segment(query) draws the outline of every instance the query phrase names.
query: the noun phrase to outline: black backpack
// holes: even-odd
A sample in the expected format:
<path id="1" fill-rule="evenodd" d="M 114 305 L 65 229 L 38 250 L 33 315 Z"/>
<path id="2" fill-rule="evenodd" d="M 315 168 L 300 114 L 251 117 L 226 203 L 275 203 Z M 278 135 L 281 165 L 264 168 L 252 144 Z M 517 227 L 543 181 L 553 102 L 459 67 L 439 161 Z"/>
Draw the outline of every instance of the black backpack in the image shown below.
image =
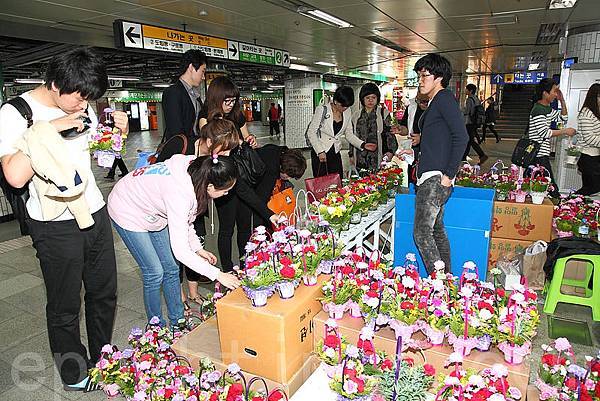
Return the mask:
<path id="1" fill-rule="evenodd" d="M 28 217 L 26 207 L 26 203 L 29 198 L 28 184 L 21 188 L 15 188 L 10 185 L 4 175 L 3 170 L 0 166 L 0 186 L 12 209 L 14 218 L 19 222 L 20 230 L 22 235 L 29 235 L 29 230 L 26 221 Z M 1 105 L 9 104 L 16 108 L 22 116 L 27 122 L 28 129 L 33 123 L 33 119 L 32 111 L 28 103 L 21 97 L 15 97 Z"/>
<path id="2" fill-rule="evenodd" d="M 478 128 L 484 125 L 486 119 L 484 106 L 480 103 L 478 104 L 474 104 L 473 110 L 471 116 L 471 122 L 477 126 Z"/>

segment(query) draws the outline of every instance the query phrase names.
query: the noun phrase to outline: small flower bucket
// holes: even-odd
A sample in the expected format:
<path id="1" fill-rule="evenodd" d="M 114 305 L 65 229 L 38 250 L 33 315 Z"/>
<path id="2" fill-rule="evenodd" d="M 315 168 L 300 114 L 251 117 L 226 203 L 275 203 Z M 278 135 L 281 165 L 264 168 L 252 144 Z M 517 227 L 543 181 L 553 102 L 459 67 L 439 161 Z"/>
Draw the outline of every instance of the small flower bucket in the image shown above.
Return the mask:
<path id="1" fill-rule="evenodd" d="M 530 194 L 532 199 L 532 203 L 538 205 L 544 204 L 543 203 L 547 193 L 545 192 L 531 192 Z"/>
<path id="2" fill-rule="evenodd" d="M 526 191 L 518 190 L 513 192 L 515 200 L 518 203 L 525 203 L 527 195 L 527 193 Z"/>
<path id="3" fill-rule="evenodd" d="M 313 286 L 317 284 L 317 276 L 315 275 L 306 274 L 302 276 L 303 284 L 306 286 Z"/>
<path id="4" fill-rule="evenodd" d="M 431 345 L 435 346 L 439 346 L 443 345 L 444 339 L 446 334 L 445 331 L 435 329 L 427 324 L 424 329 L 424 333 L 427 337 L 428 340 Z"/>
<path id="5" fill-rule="evenodd" d="M 511 344 L 507 341 L 498 344 L 498 348 L 503 352 L 505 361 L 510 364 L 517 365 L 523 363 L 525 357 L 531 353 L 531 342 L 526 342 L 520 346 L 515 344 Z"/>
<path id="6" fill-rule="evenodd" d="M 116 157 L 115 153 L 110 151 L 97 151 L 97 162 L 98 166 L 105 168 L 111 168 L 113 164 Z"/>
<path id="7" fill-rule="evenodd" d="M 276 287 L 281 299 L 289 299 L 293 297 L 295 292 L 295 283 L 292 281 L 284 281 L 276 284 Z"/>

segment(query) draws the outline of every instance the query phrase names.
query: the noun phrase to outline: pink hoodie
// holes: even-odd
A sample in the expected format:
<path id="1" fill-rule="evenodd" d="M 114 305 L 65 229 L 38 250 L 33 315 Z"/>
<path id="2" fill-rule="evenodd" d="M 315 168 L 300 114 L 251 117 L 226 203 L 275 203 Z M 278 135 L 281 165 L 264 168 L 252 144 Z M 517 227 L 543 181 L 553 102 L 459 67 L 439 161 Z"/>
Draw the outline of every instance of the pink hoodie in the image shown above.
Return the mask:
<path id="1" fill-rule="evenodd" d="M 137 169 L 118 181 L 109 195 L 108 200 L 108 212 L 113 221 L 123 229 L 135 232 L 143 232 L 160 231 L 168 225 L 171 248 L 176 259 L 187 266 L 214 281 L 220 271 L 195 253 L 203 248 L 193 226 L 196 215 L 197 203 L 191 178 L 187 172 L 188 166 L 196 157 L 177 154 L 164 162 Z"/>

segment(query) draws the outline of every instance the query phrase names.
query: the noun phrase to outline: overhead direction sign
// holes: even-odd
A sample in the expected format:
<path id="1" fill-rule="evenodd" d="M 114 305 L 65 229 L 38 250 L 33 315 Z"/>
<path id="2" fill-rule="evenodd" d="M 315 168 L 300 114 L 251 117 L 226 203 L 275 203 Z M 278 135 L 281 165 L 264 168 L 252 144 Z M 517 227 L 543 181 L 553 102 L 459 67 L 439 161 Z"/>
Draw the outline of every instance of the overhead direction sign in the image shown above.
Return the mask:
<path id="1" fill-rule="evenodd" d="M 492 74 L 492 83 L 497 84 L 495 85 L 500 85 L 504 83 L 504 74 L 501 74 L 497 73 L 499 74 Z"/>
<path id="2" fill-rule="evenodd" d="M 508 74 L 494 73 L 492 75 L 492 83 L 497 85 L 508 84 L 537 84 L 543 79 L 547 77 L 547 73 L 542 71 L 526 71 L 524 72 L 517 72 Z"/>
<path id="3" fill-rule="evenodd" d="M 136 48 L 157 51 L 181 53 L 191 49 L 198 49 L 203 51 L 208 57 L 215 58 L 244 61 L 248 62 L 286 67 L 290 65 L 289 52 L 268 47 L 255 45 L 191 32 L 120 20 L 115 20 L 113 24 L 115 35 L 115 43 L 117 48 Z"/>

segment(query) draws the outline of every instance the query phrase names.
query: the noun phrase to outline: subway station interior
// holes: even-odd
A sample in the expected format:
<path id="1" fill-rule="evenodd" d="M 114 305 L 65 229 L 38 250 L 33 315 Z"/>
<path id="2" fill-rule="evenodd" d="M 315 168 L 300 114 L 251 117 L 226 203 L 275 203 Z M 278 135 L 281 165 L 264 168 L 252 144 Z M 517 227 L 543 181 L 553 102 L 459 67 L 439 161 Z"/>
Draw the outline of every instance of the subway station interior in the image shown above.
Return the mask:
<path id="1" fill-rule="evenodd" d="M 588 185 L 580 164 L 570 162 L 571 150 L 582 140 L 580 114 L 589 90 L 600 82 L 600 0 L 41 0 L 0 0 L 0 99 L 3 103 L 46 87 L 46 68 L 53 59 L 79 48 L 90 49 L 105 65 L 109 85 L 100 97 L 85 101 L 100 120 L 120 111 L 128 123 L 125 149 L 101 166 L 99 154 L 89 149 L 92 179 L 105 203 L 128 173 L 135 175 L 140 162 L 166 142 L 167 122 L 164 92 L 178 81 L 183 53 L 200 49 L 206 56 L 204 76 L 194 92 L 201 108 L 212 82 L 226 77 L 239 90 L 235 102 L 258 149 L 271 146 L 293 149 L 306 161 L 301 175 L 291 181 L 295 195 L 307 189 L 320 155 L 307 139 L 310 129 L 323 124 L 318 107 L 336 103 L 338 88 L 352 88 L 353 98 L 347 112 L 358 120 L 364 103 L 359 94 L 366 83 L 375 83 L 382 120 L 388 121 L 396 135 L 396 148 L 408 140 L 397 133 L 416 101 L 430 70 L 415 70 L 419 59 L 431 53 L 443 56 L 451 64 L 451 76 L 444 87 L 462 114 L 470 98 L 492 111 L 494 121 L 484 120 L 470 139 L 463 162 L 475 171 L 510 174 L 515 148 L 530 129 L 539 85 L 547 81 L 562 94 L 551 106 L 557 114 L 567 112 L 562 123 L 548 128 L 557 132 L 572 129 L 578 133 L 548 139 L 550 177 L 562 196 L 544 199 L 546 221 L 533 208 L 525 213 L 530 229 L 516 216 L 506 224 L 523 224 L 521 237 L 494 237 L 500 214 L 518 213 L 519 202 L 508 199 L 506 209 L 498 204 L 498 187 L 492 192 L 488 214 L 478 217 L 479 203 L 446 204 L 446 220 L 457 211 L 457 220 L 473 220 L 475 225 L 453 240 L 450 223 L 446 222 L 453 258 L 452 273 L 459 278 L 466 258 L 455 264 L 454 254 L 483 254 L 478 279 L 491 285 L 496 263 L 513 251 L 525 252 L 534 241 L 549 247 L 562 233 L 557 219 L 579 188 Z M 210 348 L 203 354 L 225 370 L 228 358 L 250 376 L 264 377 L 270 386 L 282 387 L 290 400 L 484 400 L 600 400 L 600 248 L 596 237 L 600 207 L 599 186 L 582 201 L 593 206 L 584 229 L 572 228 L 590 243 L 589 266 L 577 267 L 585 280 L 583 302 L 566 301 L 547 312 L 560 262 L 553 264 L 554 278 L 537 266 L 543 282 L 538 288 L 522 269 L 517 275 L 517 285 L 535 290 L 534 308 L 540 312 L 525 363 L 512 365 L 497 349 L 459 356 L 465 368 L 498 367 L 495 357 L 508 366 L 508 379 L 520 392 L 520 397 L 510 397 L 500 389 L 482 398 L 442 388 L 439 376 L 426 392 L 406 398 L 348 391 L 344 386 L 345 370 L 340 368 L 342 383 L 336 391 L 336 376 L 318 378 L 318 335 L 327 339 L 327 312 L 320 309 L 325 287 L 314 298 L 319 311 L 308 308 L 311 352 L 296 368 L 299 372 L 281 379 L 241 357 L 225 357 L 224 330 L 277 347 L 295 336 L 284 323 L 274 341 L 258 323 L 268 312 L 281 319 L 295 312 L 305 286 L 298 287 L 294 299 L 281 300 L 274 294 L 265 308 L 253 308 L 240 288 L 211 304 L 218 318 L 205 316 L 202 304 L 183 297 L 179 304 L 203 322 L 188 325 L 170 352 L 191 360 L 190 374 L 203 384 L 197 353 L 183 338 L 233 313 L 247 326 L 218 324 L 220 333 L 209 332 L 220 351 Z M 92 375 L 68 384 L 60 367 L 62 356 L 51 351 L 62 338 L 56 336 L 56 321 L 48 322 L 50 272 L 40 265 L 40 242 L 51 235 L 47 232 L 35 240 L 24 231 L 5 192 L 0 195 L 0 401 L 45 400 L 274 401 L 284 398 L 252 390 L 235 397 L 228 386 L 217 392 L 182 392 L 139 386 L 109 385 L 106 378 L 92 389 Z M 120 350 L 130 348 L 132 327 L 150 328 L 145 275 L 111 215 L 115 261 L 116 301 L 108 341 Z M 405 265 L 404 255 L 412 250 L 402 242 L 404 205 L 399 195 L 386 201 L 392 219 L 378 223 L 375 233 L 364 222 L 351 226 L 368 245 L 359 245 L 347 252 L 378 252 L 382 264 Z M 549 351 L 541 346 L 554 343 L 568 337 L 572 360 L 588 371 L 569 394 L 549 396 L 539 382 Z M 93 313 L 87 310 L 86 285 L 81 285 L 81 311 L 65 318 L 85 350 L 89 368 L 98 367 L 92 349 Z M 222 225 L 214 203 L 208 204 L 204 250 L 219 256 Z M 416 364 L 435 367 L 438 374 L 447 374 L 441 355 L 448 345 L 438 348 L 430 344 L 414 356 Z M 396 357 L 397 341 L 390 327 L 373 332 L 375 348 Z M 337 151 L 343 170 L 338 188 L 352 180 L 348 133 Z M 237 228 L 229 234 L 229 252 L 241 270 L 251 251 L 241 249 Z M 6 133 L 12 129 L 5 114 L 0 113 L 0 159 L 7 177 Z M 338 321 L 337 337 L 357 342 L 362 325 L 344 326 L 347 317 Z M 202 276 L 197 285 L 197 297 L 212 297 L 216 284 Z M 469 239 L 481 220 L 486 222 L 484 245 Z M 600 115 L 595 114 L 594 131 L 597 138 L 592 156 L 600 159 Z M 410 217 L 409 245 L 424 254 L 411 231 L 419 222 Z M 281 363 L 289 369 L 295 356 L 288 347 Z M 158 305 L 165 318 L 173 313 L 164 301 Z M 238 291 L 246 305 L 226 300 Z M 123 161 L 126 170 L 115 176 L 117 160 Z M 565 364 L 561 385 L 567 386 L 569 375 Z M 528 235 L 537 227 L 547 227 L 547 233 Z M 600 162 L 591 175 L 600 181 Z M 156 351 L 156 362 L 171 357 Z M 220 256 L 211 265 L 222 270 Z M 411 338 L 422 346 L 421 333 Z M 508 272 L 501 277 L 508 288 Z M 515 189 L 521 191 L 522 173 Z M 348 124 L 356 134 L 358 125 Z M 266 358 L 256 365 L 272 363 Z"/>

